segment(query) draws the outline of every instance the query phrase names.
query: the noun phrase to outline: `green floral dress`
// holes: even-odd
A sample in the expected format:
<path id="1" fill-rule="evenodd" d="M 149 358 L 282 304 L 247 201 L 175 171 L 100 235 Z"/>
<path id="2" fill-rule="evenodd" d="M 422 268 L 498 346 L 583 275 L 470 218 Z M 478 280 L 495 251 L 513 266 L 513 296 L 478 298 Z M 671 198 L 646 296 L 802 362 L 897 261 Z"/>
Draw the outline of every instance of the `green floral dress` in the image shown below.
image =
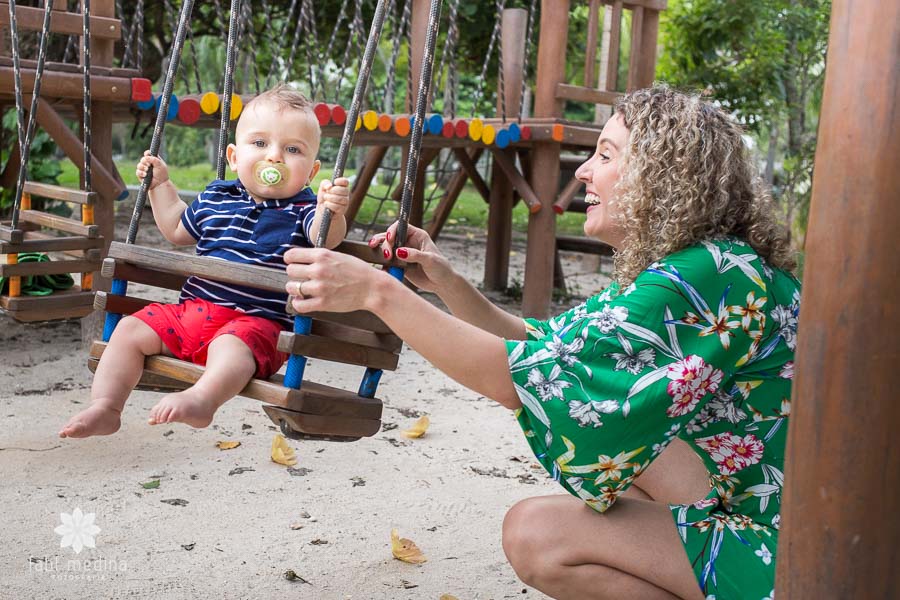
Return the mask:
<path id="1" fill-rule="evenodd" d="M 730 238 L 691 246 L 651 265 L 628 287 L 620 291 L 615 284 L 583 304 L 548 321 L 526 319 L 527 341 L 506 341 L 511 374 L 523 407 L 515 414 L 534 453 L 554 479 L 597 511 L 604 513 L 676 436 L 688 442 L 703 460 L 711 475 L 712 490 L 706 498 L 690 505 L 669 506 L 703 592 L 710 598 L 762 600 L 773 596 L 784 458 L 800 292 L 799 282 L 789 273 L 771 268 L 745 242 Z"/>

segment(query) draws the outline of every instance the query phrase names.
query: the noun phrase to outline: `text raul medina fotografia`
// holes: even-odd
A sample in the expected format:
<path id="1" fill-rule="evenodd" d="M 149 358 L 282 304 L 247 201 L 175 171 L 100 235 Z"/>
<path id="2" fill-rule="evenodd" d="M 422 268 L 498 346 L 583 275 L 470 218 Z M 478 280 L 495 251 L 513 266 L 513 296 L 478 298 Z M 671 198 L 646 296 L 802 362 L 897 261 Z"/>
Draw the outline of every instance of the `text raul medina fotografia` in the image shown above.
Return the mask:
<path id="1" fill-rule="evenodd" d="M 125 560 L 108 559 L 103 556 L 92 558 L 61 560 L 59 556 L 42 558 L 30 557 L 28 563 L 28 568 L 30 572 L 50 575 L 51 579 L 67 581 L 82 580 L 86 581 L 105 580 L 107 576 L 127 571 L 127 565 Z"/>

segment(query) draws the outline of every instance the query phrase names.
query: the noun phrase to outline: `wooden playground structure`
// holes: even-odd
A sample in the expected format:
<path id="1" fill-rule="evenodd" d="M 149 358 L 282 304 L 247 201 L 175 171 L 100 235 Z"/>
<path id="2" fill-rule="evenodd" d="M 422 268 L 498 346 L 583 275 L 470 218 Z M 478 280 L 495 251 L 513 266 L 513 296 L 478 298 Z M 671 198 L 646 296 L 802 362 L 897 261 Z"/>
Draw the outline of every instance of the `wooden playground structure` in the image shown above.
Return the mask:
<path id="1" fill-rule="evenodd" d="M 895 547 L 900 527 L 893 500 L 900 491 L 900 449 L 890 438 L 900 421 L 896 393 L 887 375 L 900 355 L 899 337 L 884 331 L 884 321 L 899 313 L 900 283 L 895 275 L 900 223 L 900 180 L 894 164 L 898 155 L 898 4 L 853 4 L 835 0 L 810 223 L 788 458 L 784 517 L 778 556 L 778 598 L 894 598 L 900 585 Z M 462 187 L 470 180 L 489 205 L 488 248 L 485 260 L 485 288 L 496 289 L 507 286 L 512 206 L 520 198 L 530 207 L 523 312 L 533 316 L 547 316 L 558 248 L 555 215 L 571 206 L 579 185 L 560 181 L 562 151 L 593 149 L 599 125 L 565 120 L 565 100 L 611 104 L 619 88 L 638 89 L 653 82 L 659 15 L 666 0 L 592 0 L 583 87 L 564 81 L 570 0 L 541 0 L 533 114 L 520 119 L 526 16 L 515 9 L 503 12 L 503 61 L 505 118 L 480 119 L 496 133 L 515 120 L 521 138 L 503 145 L 460 135 L 453 120 L 424 137 L 422 171 L 446 147 L 459 165 L 429 223 L 423 223 L 423 177 L 418 177 L 411 220 L 438 236 Z M 159 276 L 135 266 L 134 248 L 109 249 L 113 236 L 113 204 L 124 188 L 112 160 L 111 125 L 137 102 L 150 100 L 150 87 L 137 67 L 114 67 L 113 47 L 123 34 L 113 0 L 93 0 L 90 19 L 91 97 L 89 118 L 93 132 L 86 164 L 94 179 L 79 191 L 26 181 L 22 187 L 21 227 L 0 227 L 0 252 L 8 257 L 0 276 L 15 277 L 62 272 L 86 273 L 80 289 L 44 297 L 27 297 L 11 292 L 0 296 L 0 307 L 23 322 L 85 315 L 91 310 L 95 291 L 97 308 L 125 313 L 141 305 L 128 297 L 108 295 L 109 277 L 120 276 L 178 289 L 182 275 Z M 370 367 L 393 368 L 401 342 L 367 315 L 348 315 L 342 320 L 318 319 L 303 352 Z M 79 115 L 83 90 L 78 64 L 47 62 L 35 119 L 75 164 L 83 163 L 83 140 L 71 131 L 65 118 Z M 369 147 L 352 196 L 357 211 L 389 147 L 402 146 L 405 134 L 392 128 L 406 115 L 364 114 L 356 143 Z M 357 403 L 347 413 L 331 392 L 311 387 L 300 401 L 275 382 L 273 389 L 254 390 L 254 396 L 288 408 L 306 402 L 302 412 L 331 411 L 330 416 L 378 420 L 381 407 L 361 416 Z M 149 368 L 144 382 L 158 388 L 177 387 L 196 375 L 159 357 Z M 82 36 L 82 13 L 69 11 L 66 0 L 52 0 L 52 33 Z M 614 24 L 602 82 L 595 76 L 599 12 L 606 9 Z M 618 85 L 619 28 L 624 10 L 631 13 L 631 46 L 627 84 Z M 65 219 L 29 207 L 31 195 L 74 203 L 82 209 L 82 219 Z M 428 1 L 412 0 L 412 58 L 421 61 Z M 5 51 L 0 58 L 0 102 L 5 110 L 14 105 L 14 68 Z M 63 252 L 74 260 L 17 265 L 15 255 L 33 251 Z M 41 8 L 16 7 L 19 30 L 41 31 Z M 5 189 L 15 187 L 20 148 L 15 142 L 0 181 Z M 34 82 L 35 61 L 22 60 L 22 82 L 27 94 Z M 339 111 L 330 111 L 324 134 L 340 136 Z M 486 181 L 474 164 L 488 153 L 495 167 Z M 350 243 L 344 249 L 379 263 L 368 251 Z M 9 3 L 0 3 L 0 26 L 9 26 Z M 354 437 L 373 421 L 336 433 Z M 283 286 L 283 279 L 273 279 L 264 285 Z M 94 365 L 102 348 L 91 353 Z"/>

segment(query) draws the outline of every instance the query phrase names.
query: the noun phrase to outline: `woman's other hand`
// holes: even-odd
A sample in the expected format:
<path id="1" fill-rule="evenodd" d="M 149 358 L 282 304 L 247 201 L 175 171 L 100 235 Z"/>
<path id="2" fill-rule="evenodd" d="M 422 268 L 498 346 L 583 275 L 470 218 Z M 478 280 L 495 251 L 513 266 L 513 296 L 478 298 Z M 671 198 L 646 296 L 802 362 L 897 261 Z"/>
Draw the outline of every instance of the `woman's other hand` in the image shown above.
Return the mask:
<path id="1" fill-rule="evenodd" d="M 439 294 L 445 286 L 450 285 L 455 272 L 449 262 L 441 253 L 426 231 L 410 225 L 407 231 L 407 237 L 405 245 L 396 249 L 396 258 L 405 263 L 405 276 L 414 285 L 423 290 Z M 369 240 L 368 245 L 373 248 L 381 246 L 385 257 L 391 259 L 398 223 L 394 222 L 385 233 L 377 234 Z"/>

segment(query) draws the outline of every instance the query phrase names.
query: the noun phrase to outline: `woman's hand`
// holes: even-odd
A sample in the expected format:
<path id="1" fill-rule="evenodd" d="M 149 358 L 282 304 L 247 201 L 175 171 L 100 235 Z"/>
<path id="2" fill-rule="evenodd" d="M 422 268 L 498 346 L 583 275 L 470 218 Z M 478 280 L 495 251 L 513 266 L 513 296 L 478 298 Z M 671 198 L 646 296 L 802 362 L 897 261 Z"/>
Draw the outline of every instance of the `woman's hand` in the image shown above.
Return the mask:
<path id="1" fill-rule="evenodd" d="M 140 181 L 143 181 L 149 169 L 152 167 L 153 173 L 151 181 L 148 189 L 152 190 L 169 180 L 168 168 L 166 164 L 161 158 L 151 156 L 149 150 L 146 150 L 136 167 L 136 175 Z"/>
<path id="2" fill-rule="evenodd" d="M 396 249 L 396 258 L 406 263 L 405 277 L 414 285 L 423 290 L 440 294 L 441 290 L 451 283 L 455 272 L 448 261 L 440 252 L 426 231 L 411 225 L 408 227 L 406 245 Z M 385 233 L 378 234 L 369 240 L 368 245 L 373 248 L 381 245 L 385 258 L 390 258 L 398 224 L 394 222 Z"/>
<path id="3" fill-rule="evenodd" d="M 289 280 L 284 288 L 290 296 L 293 308 L 300 313 L 320 311 L 331 312 L 349 312 L 357 310 L 371 310 L 379 278 L 391 279 L 387 274 L 354 257 L 321 248 L 292 248 L 284 254 Z"/>

